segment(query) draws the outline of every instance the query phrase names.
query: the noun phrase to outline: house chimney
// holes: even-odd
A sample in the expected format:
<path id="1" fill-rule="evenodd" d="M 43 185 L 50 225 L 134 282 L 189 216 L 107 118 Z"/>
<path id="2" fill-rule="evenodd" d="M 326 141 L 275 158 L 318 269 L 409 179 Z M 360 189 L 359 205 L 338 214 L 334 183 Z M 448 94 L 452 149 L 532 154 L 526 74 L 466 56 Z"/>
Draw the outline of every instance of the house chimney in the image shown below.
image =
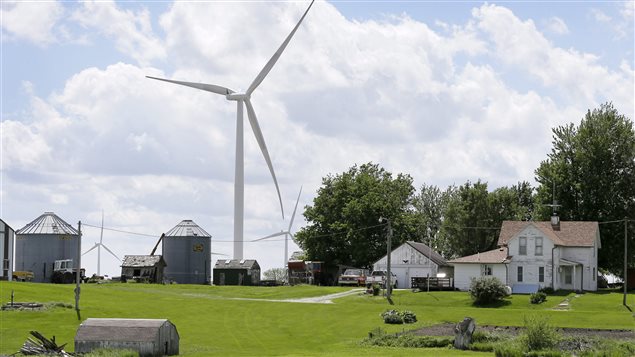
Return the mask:
<path id="1" fill-rule="evenodd" d="M 559 216 L 554 212 L 551 217 L 551 225 L 553 230 L 559 231 L 560 229 L 560 223 Z"/>

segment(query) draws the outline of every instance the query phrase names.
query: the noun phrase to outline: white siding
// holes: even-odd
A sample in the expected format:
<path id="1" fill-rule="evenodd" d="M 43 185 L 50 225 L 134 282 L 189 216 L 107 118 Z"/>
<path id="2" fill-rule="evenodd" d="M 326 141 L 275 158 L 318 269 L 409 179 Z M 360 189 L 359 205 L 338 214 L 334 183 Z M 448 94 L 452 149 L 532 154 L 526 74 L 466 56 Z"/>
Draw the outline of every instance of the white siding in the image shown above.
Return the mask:
<path id="1" fill-rule="evenodd" d="M 552 262 L 552 251 L 554 247 L 554 243 L 538 229 L 531 224 L 508 241 L 509 253 L 512 258 L 509 267 L 509 285 L 520 284 L 538 284 L 542 287 L 551 287 L 553 271 Z M 527 246 L 526 255 L 519 255 L 519 245 L 520 237 L 526 238 Z M 536 255 L 536 248 L 537 242 L 542 238 L 542 255 Z M 539 282 L 539 268 L 544 267 L 544 282 Z M 518 280 L 518 267 L 523 267 L 523 278 L 522 282 Z"/>
<path id="2" fill-rule="evenodd" d="M 421 253 L 408 244 L 404 243 L 391 252 L 391 272 L 397 276 L 398 288 L 411 288 L 411 277 L 427 277 L 425 276 L 435 277 L 438 271 L 438 266 Z M 387 260 L 385 255 L 373 265 L 373 270 L 386 270 L 387 266 Z"/>
<path id="3" fill-rule="evenodd" d="M 481 263 L 456 263 L 454 266 L 454 285 L 457 289 L 465 291 L 469 290 L 472 278 L 477 278 L 481 276 Z M 489 264 L 492 268 L 492 276 L 497 278 L 506 285 L 508 285 L 507 280 L 507 270 L 504 264 Z"/>

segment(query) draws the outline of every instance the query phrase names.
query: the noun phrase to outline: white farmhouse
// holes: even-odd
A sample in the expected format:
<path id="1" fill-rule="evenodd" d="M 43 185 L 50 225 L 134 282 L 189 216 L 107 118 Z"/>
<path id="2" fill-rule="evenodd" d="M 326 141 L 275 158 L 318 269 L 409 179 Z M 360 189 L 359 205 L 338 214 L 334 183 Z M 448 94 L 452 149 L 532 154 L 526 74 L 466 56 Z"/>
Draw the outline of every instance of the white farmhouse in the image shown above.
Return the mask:
<path id="1" fill-rule="evenodd" d="M 397 276 L 397 288 L 411 288 L 411 277 L 436 277 L 440 272 L 450 276 L 452 272 L 451 268 L 443 257 L 426 244 L 412 241 L 408 241 L 391 251 L 391 272 Z M 385 256 L 373 264 L 373 270 L 387 270 L 387 256 Z"/>
<path id="2" fill-rule="evenodd" d="M 455 287 L 462 290 L 469 290 L 470 278 L 486 275 L 496 276 L 516 293 L 524 293 L 533 292 L 542 287 L 551 287 L 555 290 L 563 289 L 581 291 L 597 291 L 597 268 L 598 250 L 601 246 L 598 222 L 566 221 L 560 222 L 557 216 L 553 216 L 551 221 L 503 221 L 498 242 L 499 248 L 494 250 L 456 259 L 448 262 L 455 266 Z"/>

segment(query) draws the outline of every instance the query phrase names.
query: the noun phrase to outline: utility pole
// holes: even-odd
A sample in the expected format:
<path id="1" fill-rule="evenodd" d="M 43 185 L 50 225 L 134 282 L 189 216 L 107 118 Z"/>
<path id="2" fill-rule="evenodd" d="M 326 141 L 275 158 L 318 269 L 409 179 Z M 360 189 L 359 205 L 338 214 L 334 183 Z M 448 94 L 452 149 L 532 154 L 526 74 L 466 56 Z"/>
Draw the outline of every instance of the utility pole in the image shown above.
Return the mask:
<path id="1" fill-rule="evenodd" d="M 380 217 L 379 222 L 387 224 L 387 264 L 385 284 L 386 284 L 386 295 L 389 300 L 392 292 L 391 269 L 391 250 L 392 232 L 391 223 L 390 219 Z"/>

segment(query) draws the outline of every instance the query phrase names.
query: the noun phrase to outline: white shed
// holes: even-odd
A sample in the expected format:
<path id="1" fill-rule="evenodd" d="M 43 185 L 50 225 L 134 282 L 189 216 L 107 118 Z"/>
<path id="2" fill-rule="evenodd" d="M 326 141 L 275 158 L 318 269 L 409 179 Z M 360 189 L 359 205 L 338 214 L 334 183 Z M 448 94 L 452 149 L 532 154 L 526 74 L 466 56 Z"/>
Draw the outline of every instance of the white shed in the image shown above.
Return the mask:
<path id="1" fill-rule="evenodd" d="M 452 275 L 452 270 L 443 257 L 426 244 L 412 241 L 408 241 L 391 251 L 391 270 L 397 277 L 397 288 L 411 288 L 411 277 L 435 277 L 440 273 L 445 273 L 448 277 Z M 387 266 L 387 257 L 385 256 L 373 264 L 373 270 L 386 270 Z"/>
<path id="2" fill-rule="evenodd" d="M 79 325 L 75 338 L 75 353 L 88 353 L 98 348 L 119 349 L 130 349 L 138 352 L 141 357 L 150 356 L 179 355 L 179 336 L 175 326 L 168 319 L 129 319 L 107 318 L 89 318 Z"/>

